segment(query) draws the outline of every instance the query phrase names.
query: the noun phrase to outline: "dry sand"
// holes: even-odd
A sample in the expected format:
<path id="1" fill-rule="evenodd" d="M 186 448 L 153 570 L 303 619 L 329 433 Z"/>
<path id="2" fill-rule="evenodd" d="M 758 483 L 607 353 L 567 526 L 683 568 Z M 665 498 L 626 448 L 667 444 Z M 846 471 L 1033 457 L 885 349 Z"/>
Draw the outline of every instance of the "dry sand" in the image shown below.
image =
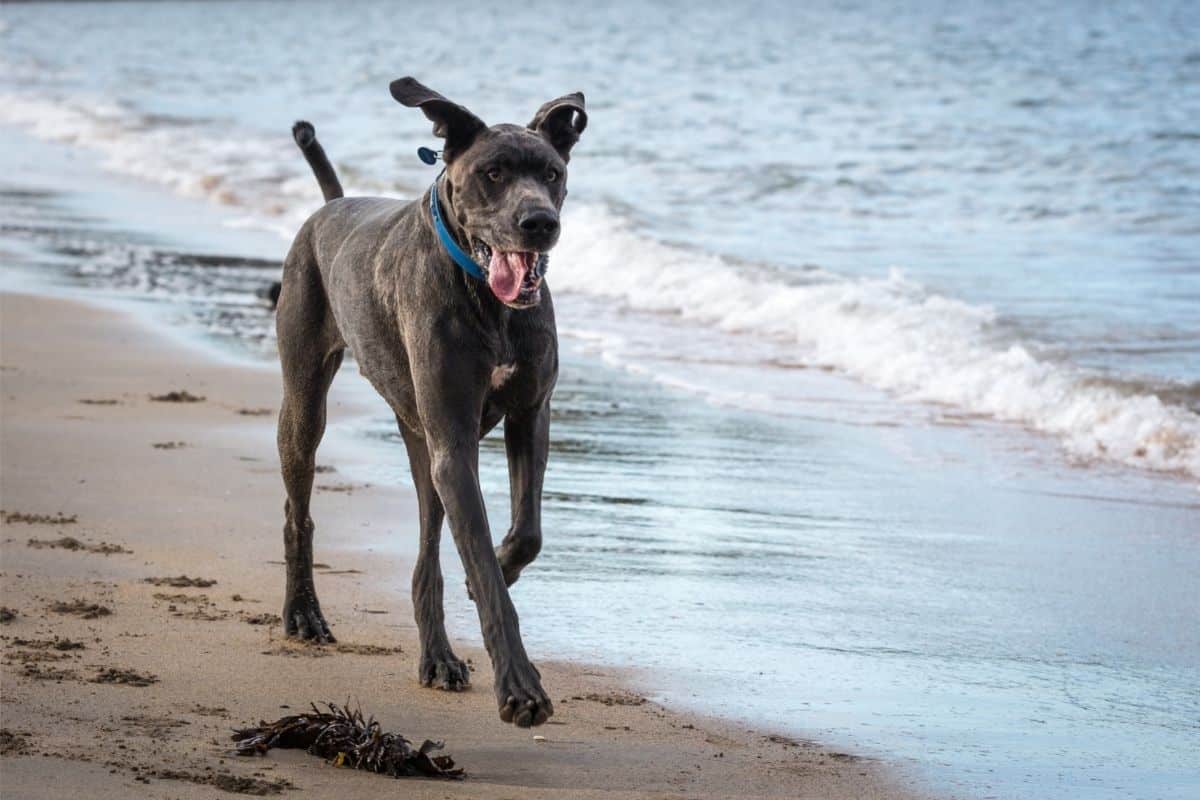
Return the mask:
<path id="1" fill-rule="evenodd" d="M 4 797 L 213 797 L 232 791 L 350 799 L 399 792 L 413 798 L 839 797 L 917 797 L 895 771 L 875 761 L 728 723 L 669 711 L 630 692 L 616 671 L 568 663 L 539 663 L 557 708 L 552 723 L 530 732 L 502 724 L 495 715 L 486 653 L 458 646 L 475 666 L 473 689 L 459 695 L 423 689 L 415 682 L 417 644 L 407 590 L 411 564 L 401 557 L 339 546 L 339 534 L 370 522 L 415 539 L 415 501 L 406 490 L 376 487 L 321 492 L 315 501 L 321 602 L 341 643 L 336 647 L 299 646 L 282 640 L 276 616 L 282 603 L 282 492 L 272 440 L 279 381 L 271 370 L 218 363 L 197 349 L 169 342 L 135 317 L 64 301 L 7 293 L 0 300 L 2 566 L 2 604 L 17 614 L 0 627 L 3 644 L 0 786 Z M 302 752 L 277 750 L 262 759 L 229 756 L 229 729 L 295 712 L 311 702 L 348 698 L 413 740 L 440 739 L 469 777 L 460 782 L 389 778 L 336 768 Z M 207 588 L 154 585 L 146 579 L 185 575 L 217 582 Z M 157 402 L 149 398 L 176 389 L 206 398 L 201 402 Z"/>

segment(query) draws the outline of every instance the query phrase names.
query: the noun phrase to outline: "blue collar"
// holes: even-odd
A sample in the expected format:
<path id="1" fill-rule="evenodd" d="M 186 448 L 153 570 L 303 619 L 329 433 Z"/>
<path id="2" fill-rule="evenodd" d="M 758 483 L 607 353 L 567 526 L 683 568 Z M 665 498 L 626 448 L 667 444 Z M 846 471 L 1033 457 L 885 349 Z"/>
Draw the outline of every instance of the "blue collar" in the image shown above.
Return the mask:
<path id="1" fill-rule="evenodd" d="M 449 255 L 463 271 L 477 279 L 486 281 L 486 274 L 479 264 L 457 244 L 447 227 L 443 219 L 438 198 L 437 185 L 439 179 L 435 179 L 430 191 L 430 209 L 436 232 L 441 243 Z"/>

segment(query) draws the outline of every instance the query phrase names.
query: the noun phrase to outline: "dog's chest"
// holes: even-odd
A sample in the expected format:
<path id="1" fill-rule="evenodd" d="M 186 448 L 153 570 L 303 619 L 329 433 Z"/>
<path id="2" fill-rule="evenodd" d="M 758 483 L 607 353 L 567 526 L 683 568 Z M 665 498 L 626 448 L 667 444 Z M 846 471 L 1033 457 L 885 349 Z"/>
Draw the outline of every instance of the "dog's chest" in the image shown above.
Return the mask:
<path id="1" fill-rule="evenodd" d="M 518 347 L 514 351 L 497 353 L 487 374 L 486 405 L 491 415 L 501 415 L 535 406 L 545 398 L 555 384 L 557 359 L 553 341 L 537 342 L 535 347 L 529 347 L 533 342 L 527 340 L 524 347 Z"/>
<path id="2" fill-rule="evenodd" d="M 506 394 L 515 391 L 522 394 L 528 390 L 540 395 L 546 380 L 552 380 L 554 376 L 547 374 L 546 368 L 556 362 L 556 337 L 552 325 L 547 325 L 531 312 L 522 312 L 520 316 L 515 315 L 509 318 L 506 325 L 499 327 L 490 342 L 490 353 L 493 365 L 488 376 L 489 390 Z"/>
<path id="3" fill-rule="evenodd" d="M 511 379 L 517 368 L 517 364 L 515 363 L 502 364 L 497 366 L 492 370 L 490 378 L 490 388 L 494 391 L 501 390 L 510 379 Z"/>

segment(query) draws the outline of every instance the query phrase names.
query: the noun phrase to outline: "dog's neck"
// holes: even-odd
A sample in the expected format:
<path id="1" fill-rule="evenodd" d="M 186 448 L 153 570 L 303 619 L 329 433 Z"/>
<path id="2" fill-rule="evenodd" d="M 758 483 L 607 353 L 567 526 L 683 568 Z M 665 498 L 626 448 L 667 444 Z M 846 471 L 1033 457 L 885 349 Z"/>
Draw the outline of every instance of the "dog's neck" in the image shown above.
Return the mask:
<path id="1" fill-rule="evenodd" d="M 442 259 L 456 276 L 452 282 L 462 287 L 483 320 L 503 327 L 512 311 L 497 299 L 488 287 L 486 280 L 477 278 L 467 273 L 442 246 L 429 203 L 429 196 L 426 202 L 427 213 L 423 215 L 433 237 L 438 241 Z M 449 234 L 463 251 L 470 255 L 470 238 L 460 221 L 454 206 L 454 191 L 448 176 L 443 172 L 435 180 L 437 199 L 440 205 L 442 222 Z M 429 195 L 433 193 L 432 186 Z"/>
<path id="2" fill-rule="evenodd" d="M 478 280 L 487 280 L 487 270 L 478 263 L 470 252 L 470 238 L 461 220 L 457 218 L 453 204 L 453 187 L 443 172 L 435 181 L 431 187 L 429 195 L 429 208 L 438 239 L 443 248 L 460 268 Z M 448 197 L 449 214 L 443 211 L 442 195 Z M 451 225 L 446 224 L 446 216 L 450 217 Z M 438 188 L 443 183 L 445 188 Z M 460 238 L 466 246 L 460 243 Z"/>

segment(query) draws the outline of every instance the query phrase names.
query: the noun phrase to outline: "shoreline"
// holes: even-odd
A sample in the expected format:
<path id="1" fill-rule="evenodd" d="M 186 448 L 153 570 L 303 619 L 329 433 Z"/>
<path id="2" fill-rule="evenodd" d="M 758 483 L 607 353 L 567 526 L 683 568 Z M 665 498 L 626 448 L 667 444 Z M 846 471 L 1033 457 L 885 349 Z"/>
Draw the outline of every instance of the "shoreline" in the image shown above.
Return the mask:
<path id="1" fill-rule="evenodd" d="M 487 656 L 479 648 L 455 645 L 476 667 L 472 691 L 452 695 L 420 688 L 415 678 L 416 640 L 407 590 L 416 525 L 415 504 L 407 488 L 344 486 L 335 471 L 318 477 L 316 558 L 330 566 L 317 577 L 324 606 L 342 645 L 335 649 L 284 643 L 277 624 L 247 624 L 247 620 L 278 613 L 283 587 L 279 569 L 282 492 L 276 471 L 273 432 L 278 379 L 267 369 L 216 361 L 111 308 L 9 292 L 0 295 L 3 324 L 2 503 L 6 515 L 65 515 L 76 522 L 34 523 L 6 519 L 3 538 L 3 603 L 19 615 L 4 626 L 5 726 L 27 753 L 5 755 L 4 788 L 22 796 L 59 796 L 73 789 L 95 797 L 209 795 L 208 781 L 188 782 L 222 772 L 354 798 L 387 790 L 382 777 L 328 768 L 319 759 L 283 750 L 255 760 L 228 758 L 227 730 L 321 702 L 350 700 L 413 740 L 440 739 L 470 777 L 460 784 L 410 779 L 405 787 L 415 797 L 504 797 L 519 787 L 527 796 L 634 797 L 916 797 L 915 783 L 888 764 L 710 717 L 670 711 L 631 691 L 622 670 L 539 658 L 557 715 L 533 734 L 500 723 L 492 707 Z M 133 553 L 101 554 L 26 544 L 63 538 L 117 545 Z M 109 607 L 111 614 L 90 621 L 53 612 L 47 606 L 76 599 Z M 158 682 L 142 687 L 91 682 L 107 666 L 155 676 Z M 155 587 L 143 580 L 184 574 L 218 581 L 209 589 Z M 85 649 L 63 653 L 13 641 L 47 641 L 66 636 Z M 206 397 L 203 403 L 165 403 L 147 397 L 176 389 Z M 405 546 L 373 547 L 381 526 Z M 330 404 L 348 406 L 356 402 L 335 384 Z M 55 781 L 47 786 L 45 758 L 54 759 Z M 183 771 L 193 779 L 163 779 L 164 770 Z"/>

